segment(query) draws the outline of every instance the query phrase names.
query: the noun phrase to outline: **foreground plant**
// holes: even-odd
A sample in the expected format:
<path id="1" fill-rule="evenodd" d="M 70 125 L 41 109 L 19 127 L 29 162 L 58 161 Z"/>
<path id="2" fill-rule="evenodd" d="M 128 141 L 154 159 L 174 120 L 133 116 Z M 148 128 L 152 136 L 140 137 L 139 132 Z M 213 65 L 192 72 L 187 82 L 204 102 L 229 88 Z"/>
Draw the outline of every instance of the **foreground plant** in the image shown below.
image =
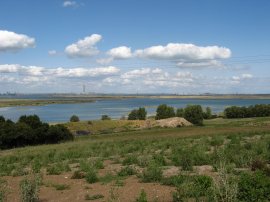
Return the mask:
<path id="1" fill-rule="evenodd" d="M 39 200 L 39 194 L 41 182 L 42 180 L 40 176 L 36 175 L 32 176 L 29 176 L 24 178 L 20 183 L 21 201 L 24 202 L 38 202 Z"/>

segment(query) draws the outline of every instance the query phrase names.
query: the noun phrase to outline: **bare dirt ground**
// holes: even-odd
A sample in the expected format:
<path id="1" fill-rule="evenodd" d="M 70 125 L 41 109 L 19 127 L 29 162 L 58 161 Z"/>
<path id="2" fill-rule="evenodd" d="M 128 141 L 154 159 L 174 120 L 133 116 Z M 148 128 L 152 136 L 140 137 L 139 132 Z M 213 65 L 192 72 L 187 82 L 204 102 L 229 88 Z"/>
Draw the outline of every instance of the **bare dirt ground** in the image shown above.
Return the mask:
<path id="1" fill-rule="evenodd" d="M 41 202 L 68 202 L 66 201 L 74 202 L 85 201 L 85 195 L 87 194 L 91 196 L 97 194 L 101 194 L 105 197 L 101 199 L 92 200 L 95 201 L 113 201 L 130 202 L 134 202 L 139 195 L 143 188 L 147 194 L 148 200 L 151 201 L 168 202 L 172 201 L 172 193 L 175 189 L 173 187 L 165 186 L 161 185 L 157 183 L 140 183 L 140 180 L 136 176 L 132 176 L 124 180 L 124 186 L 118 186 L 113 183 L 103 184 L 99 182 L 93 184 L 89 184 L 83 179 L 71 179 L 71 173 L 65 173 L 67 174 L 57 175 L 44 176 L 43 183 L 41 187 L 39 196 Z M 8 185 L 10 189 L 7 200 L 10 202 L 20 202 L 19 183 L 22 177 L 4 177 L 8 181 Z M 44 185 L 45 184 L 62 184 L 69 185 L 70 188 L 65 190 L 57 190 L 53 187 Z"/>

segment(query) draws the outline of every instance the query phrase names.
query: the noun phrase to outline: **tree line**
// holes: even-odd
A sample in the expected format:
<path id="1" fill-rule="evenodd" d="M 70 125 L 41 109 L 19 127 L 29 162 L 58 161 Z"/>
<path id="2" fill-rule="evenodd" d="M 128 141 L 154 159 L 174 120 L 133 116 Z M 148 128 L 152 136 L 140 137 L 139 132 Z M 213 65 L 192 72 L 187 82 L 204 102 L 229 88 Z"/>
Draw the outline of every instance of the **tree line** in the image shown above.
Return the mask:
<path id="1" fill-rule="evenodd" d="M 155 118 L 156 120 L 169 118 L 174 117 L 183 117 L 187 120 L 194 124 L 199 125 L 203 125 L 203 119 L 209 119 L 213 117 L 211 110 L 208 106 L 205 111 L 204 111 L 200 105 L 188 105 L 187 107 L 183 108 L 176 109 L 176 110 L 172 107 L 165 104 L 164 104 L 157 106 L 156 114 Z M 140 109 L 135 109 L 130 112 L 128 116 L 128 120 L 145 120 L 147 115 L 147 111 L 143 108 L 138 108 Z"/>
<path id="2" fill-rule="evenodd" d="M 263 117 L 270 116 L 270 104 L 259 104 L 255 105 L 252 105 L 247 107 L 243 106 L 241 107 L 237 106 L 233 106 L 229 107 L 224 110 L 224 114 L 226 118 L 242 118 L 259 117 Z"/>
<path id="3" fill-rule="evenodd" d="M 3 116 L 0 116 L 0 149 L 6 149 L 31 145 L 50 144 L 62 142 L 62 141 L 73 140 L 73 136 L 69 130 L 63 125 L 59 124 L 55 125 L 50 125 L 47 123 L 43 123 L 37 115 L 32 115 L 28 116 L 24 115 L 25 116 L 21 116 L 17 122 L 14 122 L 10 120 L 6 120 Z"/>

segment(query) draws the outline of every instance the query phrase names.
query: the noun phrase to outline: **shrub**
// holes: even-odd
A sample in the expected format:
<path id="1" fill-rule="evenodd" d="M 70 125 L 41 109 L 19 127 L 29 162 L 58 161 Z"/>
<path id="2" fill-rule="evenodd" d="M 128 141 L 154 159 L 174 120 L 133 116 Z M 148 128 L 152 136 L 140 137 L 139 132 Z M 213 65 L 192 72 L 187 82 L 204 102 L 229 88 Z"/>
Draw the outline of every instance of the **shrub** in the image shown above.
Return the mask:
<path id="1" fill-rule="evenodd" d="M 72 177 L 71 175 L 71 179 L 83 179 L 85 177 L 85 173 L 81 171 L 77 170 L 78 171 L 74 171 Z"/>
<path id="2" fill-rule="evenodd" d="M 124 167 L 118 172 L 118 176 L 130 176 L 136 174 L 136 173 L 135 169 L 129 166 L 125 167 Z"/>
<path id="3" fill-rule="evenodd" d="M 74 115 L 73 114 L 70 118 L 70 122 L 79 122 L 80 120 L 78 116 Z"/>
<path id="4" fill-rule="evenodd" d="M 128 116 L 128 120 L 145 120 L 146 118 L 147 113 L 145 109 L 146 108 L 138 108 L 140 109 L 135 109 L 130 112 Z"/>
<path id="5" fill-rule="evenodd" d="M 21 201 L 24 202 L 38 202 L 39 200 L 39 196 L 38 196 L 40 188 L 41 180 L 41 178 L 37 176 L 32 177 L 34 178 L 24 178 L 20 183 Z"/>
<path id="6" fill-rule="evenodd" d="M 161 181 L 162 177 L 162 171 L 161 167 L 158 166 L 158 165 L 154 163 L 150 163 L 146 169 L 146 170 L 143 171 L 142 180 L 144 182 L 157 182 Z"/>
<path id="7" fill-rule="evenodd" d="M 203 113 L 203 118 L 206 119 L 211 119 L 212 117 L 212 112 L 210 107 L 206 107 L 206 111 L 204 112 Z"/>
<path id="8" fill-rule="evenodd" d="M 252 105 L 248 107 L 246 107 L 232 106 L 225 109 L 224 112 L 226 118 L 240 118 L 257 117 L 263 117 L 270 116 L 270 104 L 259 104 L 257 105 Z"/>
<path id="9" fill-rule="evenodd" d="M 60 141 L 73 140 L 73 136 L 70 132 L 65 126 L 61 125 L 55 125 L 49 126 L 49 124 L 41 122 L 38 116 L 34 115 L 29 116 L 21 116 L 18 122 L 14 123 L 11 121 L 2 119 L 2 122 L 0 122 L 0 149 L 7 149 L 17 147 L 21 147 L 29 145 L 45 144 L 50 143 L 59 143 Z"/>
<path id="10" fill-rule="evenodd" d="M 138 162 L 138 161 L 137 157 L 133 155 L 131 155 L 127 156 L 123 161 L 122 164 L 124 165 L 128 165 L 137 164 Z"/>
<path id="11" fill-rule="evenodd" d="M 97 182 L 98 180 L 97 174 L 95 170 L 93 169 L 89 169 L 87 172 L 85 177 L 87 182 L 91 184 Z"/>
<path id="12" fill-rule="evenodd" d="M 239 183 L 238 186 L 239 191 L 237 196 L 240 201 L 250 202 L 261 201 L 269 201 L 270 199 L 270 178 L 260 171 L 257 171 L 253 173 L 243 173 L 240 177 Z"/>
<path id="13" fill-rule="evenodd" d="M 167 104 L 163 104 L 161 105 L 160 105 L 157 107 L 156 114 L 155 118 L 156 120 L 169 118 L 171 117 L 175 117 L 175 115 L 174 108 L 166 105 Z"/>
<path id="14" fill-rule="evenodd" d="M 184 117 L 184 109 L 183 108 L 179 108 L 178 110 L 177 108 L 176 115 L 178 117 Z"/>
<path id="15" fill-rule="evenodd" d="M 186 107 L 185 110 L 184 114 L 184 118 L 190 122 L 196 125 L 203 125 L 203 114 L 202 107 L 199 105 L 190 105 Z"/>
<path id="16" fill-rule="evenodd" d="M 102 115 L 101 118 L 101 120 L 111 120 L 111 118 L 107 115 Z"/>
<path id="17" fill-rule="evenodd" d="M 143 190 L 145 189 L 142 189 L 139 196 L 136 200 L 136 202 L 147 202 L 147 195 L 145 191 Z"/>

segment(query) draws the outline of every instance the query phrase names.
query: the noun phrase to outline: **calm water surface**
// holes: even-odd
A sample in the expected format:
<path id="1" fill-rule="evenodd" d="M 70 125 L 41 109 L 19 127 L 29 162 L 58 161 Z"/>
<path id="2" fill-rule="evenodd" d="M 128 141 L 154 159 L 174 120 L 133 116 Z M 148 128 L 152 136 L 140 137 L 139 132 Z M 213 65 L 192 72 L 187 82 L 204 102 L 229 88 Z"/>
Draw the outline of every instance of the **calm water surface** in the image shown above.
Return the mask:
<path id="1" fill-rule="evenodd" d="M 199 104 L 205 107 L 210 106 L 213 112 L 217 113 L 223 111 L 226 107 L 234 105 L 239 106 L 245 106 L 257 104 L 270 104 L 270 99 L 220 99 L 216 100 L 208 99 L 166 99 L 136 98 L 131 99 L 111 100 L 100 100 L 95 102 L 89 103 L 67 104 L 55 104 L 43 106 L 30 106 L 10 107 L 0 108 L 0 115 L 15 121 L 22 115 L 28 115 L 35 114 L 39 116 L 43 121 L 50 122 L 67 122 L 72 115 L 75 114 L 79 116 L 81 120 L 89 120 L 100 119 L 101 115 L 106 114 L 113 118 L 119 118 L 123 116 L 127 116 L 130 111 L 135 108 L 141 107 L 145 107 L 149 115 L 154 115 L 156 109 L 158 105 L 163 104 L 167 104 L 176 108 L 184 107 L 189 104 Z"/>

